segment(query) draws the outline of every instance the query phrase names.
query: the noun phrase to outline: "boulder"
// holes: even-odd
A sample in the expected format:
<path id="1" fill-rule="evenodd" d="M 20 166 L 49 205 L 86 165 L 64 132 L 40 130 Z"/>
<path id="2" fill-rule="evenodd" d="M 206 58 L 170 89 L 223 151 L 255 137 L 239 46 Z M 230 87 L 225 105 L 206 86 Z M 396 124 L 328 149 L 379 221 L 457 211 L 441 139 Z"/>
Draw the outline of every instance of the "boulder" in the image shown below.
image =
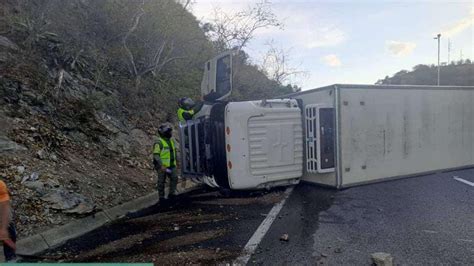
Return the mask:
<path id="1" fill-rule="evenodd" d="M 44 201 L 50 203 L 50 208 L 63 211 L 65 213 L 82 214 L 89 213 L 93 211 L 95 206 L 87 199 L 83 195 L 73 192 L 66 191 L 59 188 L 52 190 L 41 198 Z"/>

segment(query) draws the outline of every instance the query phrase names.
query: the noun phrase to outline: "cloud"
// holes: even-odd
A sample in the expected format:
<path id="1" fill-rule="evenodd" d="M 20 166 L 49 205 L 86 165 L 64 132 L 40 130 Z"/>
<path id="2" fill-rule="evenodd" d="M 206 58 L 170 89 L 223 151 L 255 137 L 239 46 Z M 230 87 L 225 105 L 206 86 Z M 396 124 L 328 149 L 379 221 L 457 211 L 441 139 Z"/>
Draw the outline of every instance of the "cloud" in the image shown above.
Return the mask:
<path id="1" fill-rule="evenodd" d="M 327 55 L 322 58 L 326 65 L 333 67 L 340 67 L 342 65 L 341 61 L 337 55 L 333 54 L 328 54 L 330 55 Z"/>
<path id="2" fill-rule="evenodd" d="M 308 49 L 337 46 L 347 40 L 345 32 L 336 26 L 324 26 L 309 28 L 311 27 L 297 25 L 286 22 L 283 29 L 273 27 L 273 28 L 262 29 L 256 32 L 256 36 L 264 38 L 267 37 L 275 37 L 282 38 L 289 41 L 292 46 L 303 47 Z M 301 25 L 311 25 L 311 21 L 301 23 Z"/>
<path id="3" fill-rule="evenodd" d="M 472 7 L 470 13 L 467 17 L 457 21 L 457 22 L 444 29 L 441 33 L 443 37 L 452 37 L 460 33 L 474 25 L 474 7 Z"/>
<path id="4" fill-rule="evenodd" d="M 306 39 L 308 39 L 304 43 L 305 47 L 310 48 L 314 48 L 331 46 L 335 46 L 345 41 L 346 37 L 345 33 L 340 29 L 335 27 L 324 27 L 312 30 L 308 32 Z M 299 36 L 305 36 L 304 34 Z"/>
<path id="5" fill-rule="evenodd" d="M 411 54 L 416 47 L 416 44 L 411 42 L 390 41 L 389 41 L 387 41 L 386 44 L 387 49 L 395 56 L 398 57 L 402 57 Z"/>
<path id="6" fill-rule="evenodd" d="M 284 29 L 283 34 L 285 39 L 289 40 L 293 46 L 309 49 L 327 47 L 333 47 L 339 45 L 347 40 L 347 33 L 341 28 L 339 20 L 336 15 L 329 13 L 323 13 L 313 5 L 299 5 L 293 6 L 290 4 L 284 4 L 275 9 L 278 16 L 283 19 Z"/>

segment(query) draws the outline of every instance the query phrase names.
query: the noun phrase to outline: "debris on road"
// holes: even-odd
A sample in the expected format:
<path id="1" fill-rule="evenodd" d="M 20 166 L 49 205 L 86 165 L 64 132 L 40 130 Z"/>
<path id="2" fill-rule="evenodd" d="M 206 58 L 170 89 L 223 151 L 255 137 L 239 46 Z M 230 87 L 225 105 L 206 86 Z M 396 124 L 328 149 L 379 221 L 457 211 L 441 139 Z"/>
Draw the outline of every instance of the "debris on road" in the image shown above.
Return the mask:
<path id="1" fill-rule="evenodd" d="M 371 258 L 373 265 L 380 266 L 392 266 L 393 264 L 393 258 L 390 253 L 378 252 L 376 253 L 371 254 Z"/>
<path id="2" fill-rule="evenodd" d="M 289 240 L 289 235 L 288 234 L 284 234 L 280 237 L 280 241 L 284 241 L 288 242 Z"/>

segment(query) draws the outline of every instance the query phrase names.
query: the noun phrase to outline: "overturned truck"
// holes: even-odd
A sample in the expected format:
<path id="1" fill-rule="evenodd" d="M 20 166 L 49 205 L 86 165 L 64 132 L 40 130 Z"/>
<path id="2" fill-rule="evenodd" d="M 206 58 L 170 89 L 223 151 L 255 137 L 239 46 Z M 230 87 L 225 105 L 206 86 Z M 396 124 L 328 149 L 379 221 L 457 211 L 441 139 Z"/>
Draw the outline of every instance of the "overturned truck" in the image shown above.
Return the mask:
<path id="1" fill-rule="evenodd" d="M 339 84 L 292 94 L 280 98 L 240 102 L 230 102 L 226 101 L 232 90 L 232 58 L 230 52 L 218 56 L 206 63 L 201 90 L 205 104 L 192 120 L 180 124 L 182 175 L 187 178 L 192 178 L 211 186 L 237 190 L 257 189 L 296 184 L 302 181 L 338 188 L 444 170 L 474 167 L 474 87 L 434 86 L 343 85 Z"/>

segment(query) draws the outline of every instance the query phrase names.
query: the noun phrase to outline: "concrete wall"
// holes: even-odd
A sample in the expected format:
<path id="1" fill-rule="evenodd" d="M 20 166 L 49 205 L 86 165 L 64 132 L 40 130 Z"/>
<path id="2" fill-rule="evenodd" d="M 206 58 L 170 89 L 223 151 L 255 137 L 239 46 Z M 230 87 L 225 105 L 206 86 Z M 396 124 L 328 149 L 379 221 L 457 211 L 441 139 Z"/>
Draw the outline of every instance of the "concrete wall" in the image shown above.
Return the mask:
<path id="1" fill-rule="evenodd" d="M 438 170 L 474 165 L 474 88 L 445 88 L 441 89 L 416 87 L 412 88 L 352 88 L 348 87 L 340 88 L 340 99 L 339 103 L 340 113 L 340 154 L 342 186 L 347 186 L 392 177 L 403 176 Z"/>
<path id="2" fill-rule="evenodd" d="M 291 97 L 294 98 L 303 100 L 303 105 L 305 106 L 309 104 L 319 104 L 317 103 L 327 104 L 333 107 L 335 102 L 334 97 L 335 91 L 333 87 L 320 90 L 314 90 L 306 92 L 302 92 Z M 331 186 L 336 186 L 336 177 L 334 172 L 328 173 L 308 173 L 306 170 L 306 165 L 304 165 L 303 176 L 302 180 L 313 183 Z M 304 158 L 306 158 L 306 142 L 304 138 Z M 306 132 L 306 123 L 304 120 L 303 124 L 304 132 Z"/>

